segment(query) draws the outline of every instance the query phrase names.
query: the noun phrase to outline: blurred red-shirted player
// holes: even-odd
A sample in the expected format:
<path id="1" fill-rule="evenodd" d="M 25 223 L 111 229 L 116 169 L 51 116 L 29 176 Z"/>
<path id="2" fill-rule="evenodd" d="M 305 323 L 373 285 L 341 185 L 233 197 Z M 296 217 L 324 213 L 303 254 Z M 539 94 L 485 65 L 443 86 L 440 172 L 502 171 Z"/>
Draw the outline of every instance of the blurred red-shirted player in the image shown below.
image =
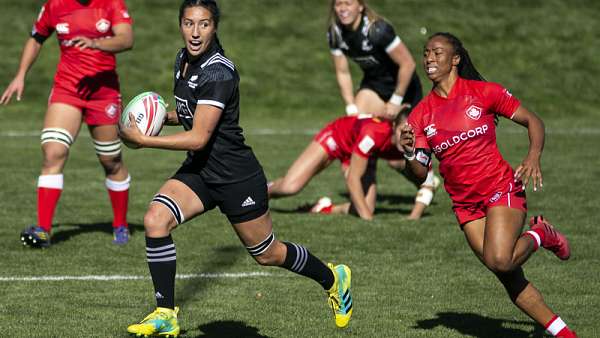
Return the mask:
<path id="1" fill-rule="evenodd" d="M 117 125 L 121 111 L 121 98 L 114 54 L 132 48 L 133 42 L 132 21 L 123 0 L 50 0 L 44 4 L 34 25 L 31 36 L 25 44 L 18 71 L 16 75 L 0 99 L 0 104 L 8 104 L 14 93 L 20 101 L 24 88 L 25 76 L 39 54 L 44 41 L 55 31 L 60 47 L 61 55 L 48 103 L 41 136 L 43 163 L 38 182 L 38 225 L 26 229 L 20 234 L 23 243 L 32 247 L 49 247 L 53 214 L 63 188 L 63 169 L 71 146 L 76 138 L 83 120 L 88 126 L 97 155 L 106 175 L 106 186 L 108 190 L 114 215 L 113 223 L 114 237 L 113 242 L 117 244 L 127 244 L 129 233 L 126 218 L 130 177 L 121 157 L 121 147 L 117 131 Z"/>
<path id="2" fill-rule="evenodd" d="M 568 338 L 577 336 L 566 325 L 545 303 L 540 293 L 525 277 L 521 265 L 541 246 L 552 251 L 561 259 L 566 260 L 570 255 L 569 245 L 565 237 L 540 216 L 532 217 L 530 222 L 531 230 L 521 233 L 527 210 L 525 189 L 530 180 L 535 192 L 542 184 L 540 161 L 544 140 L 544 126 L 540 118 L 522 106 L 518 100 L 499 84 L 485 82 L 472 64 L 467 51 L 456 37 L 448 33 L 435 33 L 428 41 L 425 47 L 423 62 L 426 73 L 433 84 L 433 89 L 413 111 L 406 125 L 401 128 L 400 145 L 404 150 L 410 170 L 418 177 L 424 178 L 427 169 L 420 162 L 428 162 L 433 152 L 440 162 L 440 172 L 444 179 L 445 187 L 452 200 L 454 212 L 470 246 L 478 257 L 498 278 L 506 289 L 511 299 L 522 311 L 542 325 L 554 336 Z M 497 146 L 495 132 L 495 116 L 508 118 L 528 129 L 530 142 L 528 154 L 515 171 L 502 157 Z"/>
<path id="3" fill-rule="evenodd" d="M 352 203 L 333 205 L 328 197 L 321 198 L 311 211 L 315 212 L 340 214 L 355 213 L 360 217 L 368 220 L 372 219 L 375 207 L 376 193 L 376 184 L 375 175 L 377 158 L 387 159 L 400 173 L 404 168 L 404 158 L 393 140 L 393 132 L 392 123 L 379 120 L 368 115 L 363 114 L 338 118 L 323 128 L 299 157 L 288 170 L 285 176 L 277 179 L 269 184 L 269 198 L 279 198 L 293 195 L 301 191 L 315 175 L 328 166 L 336 159 L 340 160 Z M 417 195 L 411 218 L 418 219 L 433 197 L 434 181 L 432 171 L 429 176 L 429 181 L 423 184 Z M 400 121 L 407 114 L 399 114 L 397 120 Z"/>

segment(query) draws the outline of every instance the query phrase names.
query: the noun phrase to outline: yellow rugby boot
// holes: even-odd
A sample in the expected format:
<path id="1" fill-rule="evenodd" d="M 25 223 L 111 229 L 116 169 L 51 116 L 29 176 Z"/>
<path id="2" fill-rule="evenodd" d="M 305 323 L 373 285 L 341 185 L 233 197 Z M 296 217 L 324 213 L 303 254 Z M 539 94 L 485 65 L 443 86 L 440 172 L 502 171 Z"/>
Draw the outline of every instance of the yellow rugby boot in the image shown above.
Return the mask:
<path id="1" fill-rule="evenodd" d="M 157 307 L 156 310 L 144 318 L 140 323 L 131 325 L 127 329 L 128 333 L 136 335 L 138 337 L 149 337 L 153 336 L 166 337 L 178 337 L 180 330 L 177 319 L 177 315 L 179 311 L 178 306 L 173 309 Z"/>
<path id="2" fill-rule="evenodd" d="M 352 309 L 351 282 L 351 271 L 349 267 L 342 264 L 334 266 L 330 262 L 328 266 L 333 272 L 335 277 L 334 284 L 331 289 L 327 291 L 328 297 L 328 302 L 334 313 L 336 326 L 340 328 L 344 328 L 348 326 L 352 313 Z"/>

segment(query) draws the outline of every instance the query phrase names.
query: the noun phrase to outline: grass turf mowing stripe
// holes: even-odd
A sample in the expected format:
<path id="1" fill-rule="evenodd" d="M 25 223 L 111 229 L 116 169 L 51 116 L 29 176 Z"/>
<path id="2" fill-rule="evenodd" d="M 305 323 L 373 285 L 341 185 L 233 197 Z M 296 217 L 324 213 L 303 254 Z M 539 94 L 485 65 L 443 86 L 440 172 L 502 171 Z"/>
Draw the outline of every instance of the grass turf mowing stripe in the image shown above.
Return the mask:
<path id="1" fill-rule="evenodd" d="M 86 275 L 84 276 L 32 276 L 10 277 L 0 277 L 0 282 L 53 281 L 66 281 L 70 280 L 79 281 L 115 281 L 138 280 L 150 279 L 150 276 L 128 275 Z M 177 274 L 175 279 L 222 279 L 226 278 L 237 279 L 247 278 L 268 277 L 278 277 L 279 275 L 263 272 L 241 272 L 239 273 L 211 273 L 189 274 Z"/>

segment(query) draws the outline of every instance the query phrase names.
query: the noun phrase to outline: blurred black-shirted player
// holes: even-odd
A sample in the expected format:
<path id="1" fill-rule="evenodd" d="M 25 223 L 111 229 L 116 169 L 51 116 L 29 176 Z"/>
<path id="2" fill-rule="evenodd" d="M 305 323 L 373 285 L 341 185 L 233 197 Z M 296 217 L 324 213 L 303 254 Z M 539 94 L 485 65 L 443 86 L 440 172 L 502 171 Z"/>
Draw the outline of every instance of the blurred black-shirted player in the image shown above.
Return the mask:
<path id="1" fill-rule="evenodd" d="M 268 210 L 267 183 L 261 167 L 250 148 L 245 143 L 239 123 L 239 76 L 233 62 L 227 59 L 216 35 L 220 11 L 213 0 L 186 0 L 181 4 L 179 19 L 181 33 L 186 47 L 178 53 L 175 68 L 175 82 L 176 110 L 168 113 L 168 124 L 183 124 L 185 131 L 172 135 L 151 137 L 141 134 L 135 126 L 121 126 L 123 138 L 136 146 L 188 151 L 187 158 L 176 174 L 163 185 L 153 199 L 144 218 L 147 260 L 154 285 L 157 309 L 138 324 L 128 326 L 128 332 L 139 335 L 179 335 L 179 330 L 174 295 L 174 285 L 176 266 L 175 245 L 169 233 L 178 225 L 217 206 L 226 215 L 250 254 L 260 265 L 279 266 L 317 281 L 326 290 L 338 327 L 347 327 L 352 311 L 352 298 L 350 294 L 350 270 L 346 265 L 327 266 L 301 245 L 277 240 L 274 235 Z"/>
<path id="2" fill-rule="evenodd" d="M 392 119 L 399 113 L 402 104 L 414 107 L 422 99 L 422 90 L 420 82 L 415 72 L 415 62 L 407 48 L 397 35 L 392 25 L 381 17 L 368 7 L 365 0 L 331 0 L 330 23 L 328 33 L 328 40 L 333 59 L 341 95 L 346 105 L 346 114 L 353 115 L 359 113 L 369 113 Z M 363 78 L 357 92 L 353 93 L 351 76 L 346 56 L 359 65 L 363 72 Z"/>

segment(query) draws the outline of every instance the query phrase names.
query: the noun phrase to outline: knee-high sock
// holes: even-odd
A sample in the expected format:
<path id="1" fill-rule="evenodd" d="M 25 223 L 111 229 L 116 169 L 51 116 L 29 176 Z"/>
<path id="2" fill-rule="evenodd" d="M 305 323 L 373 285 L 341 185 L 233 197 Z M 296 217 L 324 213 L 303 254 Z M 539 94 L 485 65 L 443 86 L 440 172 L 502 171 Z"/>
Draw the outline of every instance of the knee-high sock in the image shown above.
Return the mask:
<path id="1" fill-rule="evenodd" d="M 170 235 L 169 236 L 160 238 L 154 238 L 146 237 L 146 248 L 147 260 L 153 283 L 155 291 L 155 296 L 158 307 L 162 307 L 174 309 L 175 303 L 174 298 L 174 294 L 176 267 L 176 254 L 175 245 Z"/>

